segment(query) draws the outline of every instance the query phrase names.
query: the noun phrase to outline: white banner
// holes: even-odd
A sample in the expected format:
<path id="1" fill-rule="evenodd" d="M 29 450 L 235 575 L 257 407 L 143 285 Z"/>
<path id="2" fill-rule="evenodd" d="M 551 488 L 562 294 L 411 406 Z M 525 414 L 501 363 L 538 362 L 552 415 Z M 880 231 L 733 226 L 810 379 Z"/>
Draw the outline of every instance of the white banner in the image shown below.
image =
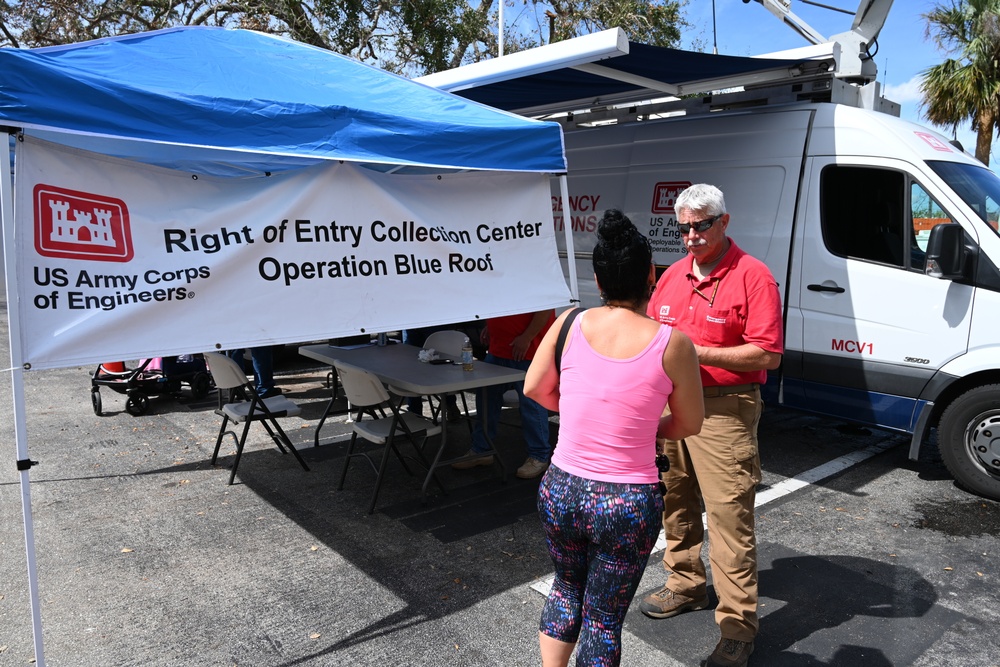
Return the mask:
<path id="1" fill-rule="evenodd" d="M 23 361 L 38 369 L 278 343 L 293 343 L 462 321 L 570 305 L 555 244 L 547 175 L 484 172 L 431 175 L 384 174 L 344 162 L 264 178 L 214 179 L 120 160 L 27 138 L 16 146 L 15 171 L 16 277 L 19 302 Z"/>

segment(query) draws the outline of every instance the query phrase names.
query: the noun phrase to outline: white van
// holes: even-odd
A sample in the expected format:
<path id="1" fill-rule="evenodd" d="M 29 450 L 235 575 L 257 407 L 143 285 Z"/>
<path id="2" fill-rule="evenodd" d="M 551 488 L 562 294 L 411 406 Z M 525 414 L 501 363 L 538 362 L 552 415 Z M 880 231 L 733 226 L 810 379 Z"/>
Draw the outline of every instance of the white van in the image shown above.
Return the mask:
<path id="1" fill-rule="evenodd" d="M 783 290 L 786 347 L 782 365 L 769 381 L 772 397 L 784 405 L 912 434 L 910 457 L 915 459 L 935 427 L 942 457 L 957 480 L 972 491 L 1000 500 L 1000 192 L 1000 178 L 934 131 L 899 119 L 900 106 L 881 97 L 873 53 L 893 0 L 860 0 L 850 29 L 826 38 L 791 12 L 789 2 L 757 1 L 813 45 L 752 58 L 685 52 L 629 42 L 622 31 L 613 29 L 426 76 L 421 81 L 502 109 L 562 124 L 568 161 L 568 178 L 553 182 L 553 211 L 557 231 L 571 223 L 575 274 L 583 306 L 598 304 L 590 260 L 596 226 L 605 208 L 620 208 L 650 237 L 658 266 L 667 266 L 685 254 L 672 205 L 677 194 L 691 183 L 710 182 L 724 190 L 731 221 L 727 231 L 744 250 L 766 262 Z"/>
<path id="2" fill-rule="evenodd" d="M 1000 209 L 1000 178 L 935 132 L 884 113 L 831 103 L 793 104 L 565 130 L 569 169 L 570 217 L 574 225 L 580 285 L 590 285 L 592 273 L 586 253 L 596 222 L 606 208 L 621 208 L 652 241 L 657 265 L 667 266 L 684 254 L 672 204 L 677 193 L 691 183 L 710 182 L 723 189 L 731 217 L 728 233 L 746 252 L 767 262 L 783 292 L 786 349 L 782 365 L 772 378 L 778 401 L 783 405 L 913 434 L 910 456 L 915 459 L 934 426 L 945 463 L 958 481 L 972 491 L 1000 500 L 1000 238 L 996 226 Z M 565 218 L 558 192 L 552 191 L 557 229 Z M 580 292 L 585 305 L 595 305 L 593 289 Z"/>

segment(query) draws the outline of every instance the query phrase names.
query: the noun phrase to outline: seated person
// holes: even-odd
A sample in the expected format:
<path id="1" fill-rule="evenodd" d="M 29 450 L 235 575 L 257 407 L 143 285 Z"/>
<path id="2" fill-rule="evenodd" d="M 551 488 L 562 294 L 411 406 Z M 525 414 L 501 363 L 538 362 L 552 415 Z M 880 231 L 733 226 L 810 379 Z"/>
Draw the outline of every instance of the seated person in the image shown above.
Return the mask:
<path id="1" fill-rule="evenodd" d="M 273 355 L 272 346 L 250 347 L 252 364 L 255 381 L 255 389 L 259 397 L 266 398 L 282 394 L 282 390 L 275 386 L 273 374 Z M 228 356 L 236 361 L 244 369 L 244 349 L 237 349 L 228 351 Z"/>
<path id="2" fill-rule="evenodd" d="M 477 410 L 487 413 L 487 427 L 485 433 L 481 419 L 475 422 L 471 449 L 466 455 L 469 459 L 451 464 L 453 469 L 462 470 L 494 464 L 494 457 L 489 452 L 489 442 L 495 438 L 504 393 L 510 389 L 516 390 L 521 421 L 528 457 L 516 472 L 517 478 L 530 479 L 540 476 L 548 467 L 553 448 L 549 441 L 549 418 L 548 409 L 523 394 L 523 381 L 507 385 L 496 385 L 477 391 Z M 481 341 L 488 346 L 485 362 L 527 371 L 538 346 L 555 317 L 553 309 L 488 319 Z"/>

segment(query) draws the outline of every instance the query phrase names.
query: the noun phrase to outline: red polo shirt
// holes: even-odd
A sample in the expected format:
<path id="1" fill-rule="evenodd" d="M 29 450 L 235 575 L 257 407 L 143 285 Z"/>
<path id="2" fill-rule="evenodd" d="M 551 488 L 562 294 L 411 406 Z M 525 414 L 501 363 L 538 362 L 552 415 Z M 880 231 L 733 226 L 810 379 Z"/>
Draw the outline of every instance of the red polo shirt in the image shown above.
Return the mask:
<path id="1" fill-rule="evenodd" d="M 708 347 L 733 347 L 749 343 L 769 352 L 783 353 L 782 313 L 778 285 L 765 264 L 744 252 L 730 239 L 730 248 L 708 276 L 699 282 L 693 274 L 693 257 L 689 255 L 671 265 L 660 278 L 647 309 L 647 314 L 658 321 L 675 327 L 688 335 L 695 344 Z M 700 367 L 703 386 L 731 386 L 766 381 L 766 370 L 739 372 L 704 365 Z"/>
<path id="2" fill-rule="evenodd" d="M 490 318 L 486 321 L 489 333 L 489 352 L 497 357 L 510 360 L 513 356 L 512 350 L 513 340 L 526 331 L 534 316 L 534 312 Z M 545 326 L 533 339 L 525 355 L 525 360 L 532 360 L 543 337 L 555 319 L 554 311 L 552 311 Z"/>

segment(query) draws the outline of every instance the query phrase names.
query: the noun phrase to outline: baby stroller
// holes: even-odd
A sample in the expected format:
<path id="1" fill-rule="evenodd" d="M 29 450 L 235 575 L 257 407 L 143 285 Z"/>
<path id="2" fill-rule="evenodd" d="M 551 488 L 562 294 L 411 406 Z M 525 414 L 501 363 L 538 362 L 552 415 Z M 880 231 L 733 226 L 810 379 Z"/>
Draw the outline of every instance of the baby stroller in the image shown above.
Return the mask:
<path id="1" fill-rule="evenodd" d="M 149 410 L 149 397 L 167 394 L 178 395 L 185 384 L 189 387 L 194 398 L 201 398 L 207 395 L 211 389 L 211 379 L 203 356 L 198 354 L 146 359 L 140 360 L 139 365 L 129 370 L 123 362 L 106 362 L 99 365 L 93 376 L 91 393 L 94 412 L 99 417 L 102 413 L 102 403 L 100 388 L 104 386 L 127 396 L 125 411 L 134 416 L 145 414 Z"/>

